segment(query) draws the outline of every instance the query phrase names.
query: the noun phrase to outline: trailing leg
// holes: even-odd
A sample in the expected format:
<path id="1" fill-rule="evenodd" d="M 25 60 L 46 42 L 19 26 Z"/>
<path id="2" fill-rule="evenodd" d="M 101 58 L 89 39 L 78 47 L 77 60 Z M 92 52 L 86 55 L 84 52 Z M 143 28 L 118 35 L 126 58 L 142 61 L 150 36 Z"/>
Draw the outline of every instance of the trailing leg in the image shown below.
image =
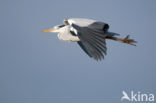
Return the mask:
<path id="1" fill-rule="evenodd" d="M 124 43 L 125 43 L 136 46 L 135 42 L 136 43 L 137 43 L 134 39 L 130 39 L 128 34 L 125 38 L 120 38 L 112 36 L 108 36 L 105 38 L 117 41 Z"/>

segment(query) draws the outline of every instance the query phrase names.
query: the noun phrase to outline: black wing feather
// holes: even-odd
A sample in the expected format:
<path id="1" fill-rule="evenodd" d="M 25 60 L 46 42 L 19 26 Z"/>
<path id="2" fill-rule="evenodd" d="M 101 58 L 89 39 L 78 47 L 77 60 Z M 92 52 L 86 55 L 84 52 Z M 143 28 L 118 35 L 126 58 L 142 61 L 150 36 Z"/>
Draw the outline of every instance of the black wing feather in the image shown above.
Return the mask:
<path id="1" fill-rule="evenodd" d="M 76 42 L 79 44 L 79 45 L 84 51 L 88 56 L 92 57 L 92 55 L 88 52 L 86 48 L 82 43 L 81 41 Z"/>
<path id="2" fill-rule="evenodd" d="M 80 27 L 74 24 L 72 24 L 72 27 L 77 30 L 77 36 L 79 37 L 80 41 L 78 43 L 80 46 L 86 53 L 87 54 L 91 57 L 92 57 L 96 60 L 100 60 L 104 58 L 104 55 L 106 55 L 106 49 L 107 51 L 105 39 L 106 35 L 103 31 L 87 27 Z"/>

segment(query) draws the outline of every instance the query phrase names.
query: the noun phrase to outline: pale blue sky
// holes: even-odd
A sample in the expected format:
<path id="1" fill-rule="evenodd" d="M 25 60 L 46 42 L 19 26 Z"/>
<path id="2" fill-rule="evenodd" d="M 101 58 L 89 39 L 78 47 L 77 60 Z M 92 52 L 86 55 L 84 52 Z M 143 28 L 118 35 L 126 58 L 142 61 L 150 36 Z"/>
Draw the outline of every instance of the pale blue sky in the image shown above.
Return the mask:
<path id="1" fill-rule="evenodd" d="M 154 79 L 156 78 L 156 30 L 155 32 L 156 26 L 156 0 L 79 0 L 76 1 L 72 0 L 29 0 L 1 0 L 0 3 L 0 74 L 0 103 L 120 103 L 121 92 L 124 90 L 128 92 L 132 90 L 156 94 L 156 84 Z M 110 31 L 116 32 L 121 34 L 121 37 L 125 37 L 127 33 L 133 38 L 138 41 L 137 47 L 123 44 L 113 41 L 107 41 L 108 54 L 103 61 L 97 62 L 87 56 L 76 43 L 63 42 L 58 39 L 55 33 L 41 33 L 40 31 L 58 24 L 61 24 L 64 18 L 69 18 L 73 17 L 78 17 L 89 18 L 103 21 L 110 24 Z"/>

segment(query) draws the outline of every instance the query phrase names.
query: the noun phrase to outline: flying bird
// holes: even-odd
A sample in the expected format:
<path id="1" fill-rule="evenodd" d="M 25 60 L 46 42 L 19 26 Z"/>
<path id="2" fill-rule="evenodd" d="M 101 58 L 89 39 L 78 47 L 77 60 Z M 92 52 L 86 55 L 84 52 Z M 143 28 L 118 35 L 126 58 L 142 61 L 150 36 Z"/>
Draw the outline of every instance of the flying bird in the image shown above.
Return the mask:
<path id="1" fill-rule="evenodd" d="M 118 41 L 124 43 L 125 43 L 136 46 L 135 45 L 136 41 L 132 39 L 129 38 L 129 35 L 128 35 L 124 38 L 122 38 L 116 37 L 120 35 L 120 34 L 108 31 L 109 27 L 109 25 L 108 24 L 103 22 L 90 19 L 78 18 L 69 18 L 71 19 L 67 19 L 63 20 L 63 24 L 61 25 L 53 26 L 55 27 L 45 30 L 41 31 L 44 32 L 58 32 L 58 37 L 60 40 L 67 41 L 77 42 L 78 44 L 89 57 L 93 58 L 98 61 L 98 60 L 102 60 L 106 54 L 107 49 L 106 44 L 106 39 L 108 39 Z"/>

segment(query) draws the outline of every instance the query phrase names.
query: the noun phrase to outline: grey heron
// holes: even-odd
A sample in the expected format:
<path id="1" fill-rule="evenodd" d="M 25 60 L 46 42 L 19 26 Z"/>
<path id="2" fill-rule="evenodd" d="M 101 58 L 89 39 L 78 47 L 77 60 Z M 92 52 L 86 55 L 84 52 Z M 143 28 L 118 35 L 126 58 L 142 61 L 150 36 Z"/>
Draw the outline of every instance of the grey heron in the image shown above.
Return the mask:
<path id="1" fill-rule="evenodd" d="M 67 41 L 77 42 L 79 45 L 89 57 L 93 58 L 98 61 L 98 60 L 102 60 L 106 54 L 107 49 L 106 44 L 106 39 L 109 39 L 117 41 L 124 43 L 130 44 L 135 46 L 136 41 L 132 39 L 129 38 L 129 35 L 128 35 L 124 38 L 122 38 L 116 37 L 120 35 L 117 33 L 112 32 L 108 31 L 109 27 L 109 25 L 108 24 L 103 22 L 90 19 L 78 18 L 69 18 L 71 19 L 67 19 L 63 20 L 63 25 L 53 26 L 55 27 L 45 30 L 41 31 L 44 32 L 58 32 L 58 37 L 60 40 Z"/>

